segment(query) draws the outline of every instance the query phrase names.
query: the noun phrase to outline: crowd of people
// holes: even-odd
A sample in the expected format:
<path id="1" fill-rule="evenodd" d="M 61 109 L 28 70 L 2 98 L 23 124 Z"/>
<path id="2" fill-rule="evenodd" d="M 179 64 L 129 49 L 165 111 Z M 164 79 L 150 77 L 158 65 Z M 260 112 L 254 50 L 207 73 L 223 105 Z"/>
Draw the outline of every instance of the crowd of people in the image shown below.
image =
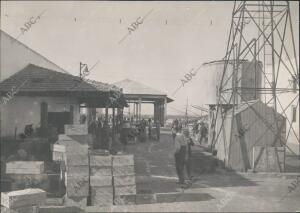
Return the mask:
<path id="1" fill-rule="evenodd" d="M 147 140 L 160 141 L 160 121 L 154 121 L 150 118 L 146 120 L 144 119 L 138 121 L 134 121 L 134 119 L 124 117 L 120 123 L 118 123 L 115 129 L 115 135 L 118 135 L 120 141 L 123 146 L 123 151 L 126 151 L 126 146 L 129 141 L 140 142 L 146 142 Z M 91 121 L 88 126 L 88 132 L 92 135 L 93 139 L 94 149 L 102 149 L 109 150 L 111 149 L 112 133 L 112 126 L 109 121 L 109 118 L 107 122 L 101 117 L 98 118 Z"/>
<path id="2" fill-rule="evenodd" d="M 208 134 L 207 128 L 203 122 L 200 123 L 200 127 L 196 121 L 192 128 L 191 134 L 187 123 L 184 124 L 176 119 L 175 119 L 172 125 L 171 132 L 172 130 L 172 136 L 174 143 L 175 150 L 174 151 L 175 162 L 176 172 L 178 176 L 179 181 L 176 183 L 183 185 L 190 184 L 192 180 L 191 168 L 192 166 L 192 153 L 191 146 L 195 145 L 194 141 L 198 141 L 201 146 L 203 139 L 205 143 L 207 140 L 207 132 Z M 186 170 L 187 180 L 185 178 L 184 170 Z"/>

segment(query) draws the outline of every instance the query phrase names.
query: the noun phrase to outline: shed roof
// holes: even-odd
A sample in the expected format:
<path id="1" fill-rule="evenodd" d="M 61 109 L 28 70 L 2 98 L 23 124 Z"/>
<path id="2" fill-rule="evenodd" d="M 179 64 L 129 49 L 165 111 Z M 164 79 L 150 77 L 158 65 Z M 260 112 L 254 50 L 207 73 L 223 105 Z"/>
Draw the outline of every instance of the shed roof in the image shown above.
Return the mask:
<path id="1" fill-rule="evenodd" d="M 109 91 L 116 88 L 115 86 L 99 82 L 88 80 L 83 80 L 79 77 L 64 73 L 41 67 L 31 64 L 30 64 L 23 69 L 2 82 L 0 84 L 0 92 L 6 92 L 10 91 L 13 86 L 17 87 L 22 85 L 23 86 L 17 89 L 21 92 L 57 92 L 61 91 L 65 92 L 78 91 L 100 91 L 104 92 Z"/>
<path id="2" fill-rule="evenodd" d="M 122 93 L 120 89 L 113 85 L 87 79 L 82 79 L 79 77 L 45 68 L 41 67 L 32 64 L 28 64 L 25 68 L 11 76 L 5 80 L 0 83 L 0 95 L 3 95 L 10 91 L 15 87 L 17 91 L 17 95 L 52 95 L 56 96 L 69 95 L 73 95 L 77 97 L 85 100 L 88 102 L 92 101 L 94 107 L 104 107 L 107 100 L 112 97 L 118 99 L 118 106 L 121 102 L 121 105 L 126 106 L 127 104 Z"/>
<path id="3" fill-rule="evenodd" d="M 157 90 L 139 82 L 129 79 L 124 79 L 124 80 L 114 83 L 116 86 L 123 89 L 123 93 L 126 95 L 130 95 L 145 96 L 152 96 L 150 95 L 159 96 L 164 96 L 167 97 L 168 101 L 169 102 L 173 101 L 174 100 L 168 97 L 167 96 L 167 94 L 161 91 Z"/>

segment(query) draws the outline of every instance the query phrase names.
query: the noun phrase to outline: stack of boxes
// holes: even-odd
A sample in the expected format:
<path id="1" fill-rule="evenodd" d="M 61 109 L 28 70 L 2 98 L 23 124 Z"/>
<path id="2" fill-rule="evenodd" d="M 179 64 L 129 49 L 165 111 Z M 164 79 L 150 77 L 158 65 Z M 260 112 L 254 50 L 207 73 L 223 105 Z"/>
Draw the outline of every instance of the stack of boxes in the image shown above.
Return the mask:
<path id="1" fill-rule="evenodd" d="M 112 159 L 111 155 L 104 156 L 91 153 L 90 158 L 90 173 L 91 205 L 94 206 L 107 206 L 112 205 L 113 201 L 113 193 L 112 176 L 112 172 L 111 168 L 112 164 Z"/>
<path id="2" fill-rule="evenodd" d="M 11 182 L 10 190 L 12 191 L 35 187 L 41 188 L 45 190 L 49 187 L 49 180 L 47 174 L 44 173 L 44 162 L 42 161 L 14 161 L 6 163 L 6 175 L 7 177 Z"/>
<path id="3" fill-rule="evenodd" d="M 88 157 L 89 156 L 80 154 L 82 155 L 76 154 L 78 155 L 74 155 L 68 154 L 66 160 L 66 170 L 65 181 L 67 198 L 66 199 L 66 205 L 73 205 L 73 201 L 74 201 L 78 204 L 77 206 L 85 207 L 87 204 L 87 198 L 89 194 L 89 168 Z"/>
<path id="4" fill-rule="evenodd" d="M 136 183 L 135 179 L 134 160 L 133 155 L 115 155 L 114 157 L 113 155 L 112 170 L 113 177 L 114 193 L 114 204 L 119 205 L 123 204 L 124 198 L 124 196 L 136 195 Z"/>
<path id="5" fill-rule="evenodd" d="M 4 193 L 2 191 L 1 196 L 1 206 L 3 206 L 3 212 L 7 212 L 26 213 L 38 213 L 39 209 L 39 205 L 40 206 L 45 203 L 46 197 L 46 192 L 40 189 L 31 188 L 29 189 L 21 190 L 8 192 Z"/>

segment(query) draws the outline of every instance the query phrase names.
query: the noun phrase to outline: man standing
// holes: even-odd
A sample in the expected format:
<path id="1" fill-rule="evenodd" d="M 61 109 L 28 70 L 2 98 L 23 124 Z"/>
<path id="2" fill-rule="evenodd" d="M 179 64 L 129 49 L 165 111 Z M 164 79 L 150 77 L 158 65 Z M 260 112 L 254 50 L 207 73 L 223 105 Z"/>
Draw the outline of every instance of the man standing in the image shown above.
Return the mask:
<path id="1" fill-rule="evenodd" d="M 157 141 L 161 140 L 160 139 L 160 122 L 158 119 L 156 122 L 156 129 Z"/>
<path id="2" fill-rule="evenodd" d="M 178 120 L 176 119 L 175 119 L 172 124 L 172 128 L 171 128 L 173 140 L 175 140 L 176 135 L 179 124 Z"/>
<path id="3" fill-rule="evenodd" d="M 206 139 L 208 131 L 204 123 L 205 122 L 201 122 L 200 133 L 201 136 L 199 140 L 200 146 L 202 142 L 202 140 L 203 138 L 205 142 L 206 140 Z"/>
<path id="4" fill-rule="evenodd" d="M 182 128 L 178 127 L 177 128 L 177 133 L 175 139 L 175 162 L 176 170 L 178 177 L 179 181 L 177 182 L 180 184 L 184 184 L 184 170 L 185 158 L 187 146 L 186 141 L 183 134 L 182 133 Z"/>
<path id="5" fill-rule="evenodd" d="M 152 138 L 152 121 L 150 117 L 148 120 L 148 137 L 150 141 Z"/>
<path id="6" fill-rule="evenodd" d="M 191 146 L 195 145 L 194 144 L 190 136 L 188 128 L 185 128 L 183 131 L 184 139 L 187 145 L 186 153 L 184 161 L 184 165 L 186 169 L 187 175 L 190 181 L 192 178 L 191 172 L 191 168 L 192 164 L 191 166 L 192 161 L 191 156 L 192 153 Z"/>

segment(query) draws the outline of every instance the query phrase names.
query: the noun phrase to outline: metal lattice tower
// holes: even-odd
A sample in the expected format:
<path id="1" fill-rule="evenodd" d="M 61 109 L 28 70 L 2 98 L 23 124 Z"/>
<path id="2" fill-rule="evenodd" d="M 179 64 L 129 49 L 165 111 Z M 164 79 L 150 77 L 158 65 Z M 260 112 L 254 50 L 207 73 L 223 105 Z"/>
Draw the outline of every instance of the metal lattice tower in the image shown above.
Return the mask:
<path id="1" fill-rule="evenodd" d="M 232 16 L 229 36 L 226 53 L 224 60 L 224 67 L 219 87 L 216 114 L 225 115 L 228 108 L 232 108 L 232 120 L 235 106 L 241 102 L 247 103 L 250 100 L 245 100 L 242 94 L 244 91 L 255 92 L 255 98 L 274 108 L 274 113 L 279 113 L 285 117 L 288 128 L 287 137 L 281 144 L 291 151 L 293 151 L 285 144 L 290 132 L 296 132 L 289 117 L 286 112 L 287 108 L 296 102 L 298 108 L 299 100 L 299 73 L 290 8 L 289 1 L 245 1 L 239 2 L 235 1 Z M 261 86 L 256 85 L 252 88 L 244 88 L 238 85 L 241 80 L 240 74 L 242 63 L 245 59 L 255 64 L 255 70 L 261 77 Z M 216 144 L 217 140 L 224 127 L 224 117 L 218 129 L 216 128 L 217 116 L 214 117 L 212 125 L 214 133 L 212 139 L 212 148 Z M 278 83 L 281 75 L 288 75 L 292 81 L 292 85 L 283 86 Z M 280 128 L 275 120 L 276 125 L 268 123 L 262 115 L 260 118 L 267 126 L 272 126 L 274 134 L 279 134 Z M 287 103 L 282 103 L 278 97 L 287 94 L 294 97 Z"/>

